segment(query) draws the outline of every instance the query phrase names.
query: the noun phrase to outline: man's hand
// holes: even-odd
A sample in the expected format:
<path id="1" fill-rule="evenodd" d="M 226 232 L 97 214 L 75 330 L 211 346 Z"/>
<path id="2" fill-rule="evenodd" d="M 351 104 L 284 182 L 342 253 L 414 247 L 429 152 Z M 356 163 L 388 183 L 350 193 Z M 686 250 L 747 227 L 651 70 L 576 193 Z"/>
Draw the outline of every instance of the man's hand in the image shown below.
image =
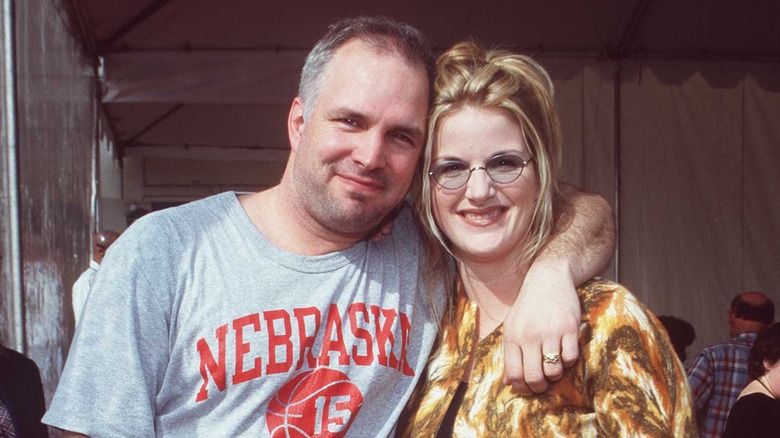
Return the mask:
<path id="1" fill-rule="evenodd" d="M 563 186 L 563 199 L 557 214 L 553 234 L 528 271 L 517 299 L 504 320 L 505 379 L 523 394 L 546 391 L 549 380 L 554 381 L 561 378 L 564 367 L 573 365 L 578 357 L 578 333 L 582 311 L 574 288 L 602 272 L 613 258 L 615 225 L 611 207 L 603 198 L 597 195 L 581 191 L 569 186 Z M 548 360 L 544 360 L 543 355 L 549 355 Z"/>
<path id="2" fill-rule="evenodd" d="M 544 392 L 548 386 L 548 379 L 555 382 L 562 377 L 564 366 L 569 367 L 575 363 L 578 357 L 578 333 L 581 316 L 580 306 L 570 272 L 560 268 L 537 263 L 529 269 L 517 300 L 507 315 L 504 324 L 505 382 L 510 383 L 523 395 Z M 560 360 L 546 364 L 542 355 L 560 355 Z"/>

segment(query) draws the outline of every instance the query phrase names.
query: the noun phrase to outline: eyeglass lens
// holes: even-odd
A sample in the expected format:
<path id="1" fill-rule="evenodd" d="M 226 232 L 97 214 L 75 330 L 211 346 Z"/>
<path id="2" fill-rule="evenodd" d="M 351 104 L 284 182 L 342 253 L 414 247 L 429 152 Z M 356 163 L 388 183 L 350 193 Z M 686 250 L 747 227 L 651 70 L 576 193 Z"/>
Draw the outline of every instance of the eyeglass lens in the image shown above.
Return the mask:
<path id="1" fill-rule="evenodd" d="M 485 170 L 489 177 L 494 181 L 498 183 L 509 183 L 517 179 L 522 173 L 525 166 L 531 159 L 526 161 L 518 156 L 509 154 L 505 154 L 490 159 L 484 167 L 480 166 L 479 167 L 469 168 L 465 163 L 457 161 L 448 161 L 438 164 L 430 173 L 436 183 L 445 188 L 452 189 L 456 189 L 461 187 L 466 184 L 473 171 L 481 169 Z"/>

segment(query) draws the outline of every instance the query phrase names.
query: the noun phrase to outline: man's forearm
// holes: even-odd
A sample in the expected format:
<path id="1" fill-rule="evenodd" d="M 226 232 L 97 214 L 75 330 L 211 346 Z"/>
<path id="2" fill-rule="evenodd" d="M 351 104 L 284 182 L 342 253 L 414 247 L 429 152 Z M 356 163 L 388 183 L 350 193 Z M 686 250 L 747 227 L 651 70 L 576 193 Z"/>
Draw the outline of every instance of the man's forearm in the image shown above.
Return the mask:
<path id="1" fill-rule="evenodd" d="M 614 245 L 614 222 L 611 208 L 602 197 L 566 186 L 563 195 L 562 205 L 558 210 L 553 235 L 538 254 L 527 272 L 518 298 L 505 319 L 504 343 L 506 380 L 512 383 L 520 393 L 543 392 L 548 386 L 548 380 L 559 380 L 563 373 L 563 367 L 573 365 L 578 357 L 578 333 L 581 311 L 575 287 L 603 271 L 611 261 Z M 544 355 L 560 354 L 560 361 L 542 361 Z"/>
<path id="2" fill-rule="evenodd" d="M 547 264 L 553 264 L 560 268 L 562 262 L 570 272 L 574 284 L 578 285 L 603 272 L 608 266 L 614 254 L 615 240 L 615 227 L 613 210 L 603 197 L 593 193 L 585 192 L 564 184 L 562 205 L 556 218 L 556 224 L 551 238 L 537 256 L 535 263 L 538 269 Z"/>

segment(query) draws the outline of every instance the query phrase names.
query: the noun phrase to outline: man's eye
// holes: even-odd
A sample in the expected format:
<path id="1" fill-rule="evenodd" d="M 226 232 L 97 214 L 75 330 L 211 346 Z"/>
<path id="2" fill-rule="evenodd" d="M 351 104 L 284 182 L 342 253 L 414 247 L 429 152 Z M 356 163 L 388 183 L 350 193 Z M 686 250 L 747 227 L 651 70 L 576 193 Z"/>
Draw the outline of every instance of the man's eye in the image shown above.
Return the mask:
<path id="1" fill-rule="evenodd" d="M 343 118 L 339 119 L 339 121 L 344 124 L 353 127 L 358 127 L 359 125 L 358 121 L 356 119 L 350 118 Z"/>
<path id="2" fill-rule="evenodd" d="M 404 134 L 395 134 L 394 137 L 395 138 L 405 143 L 407 143 L 413 145 L 414 143 L 414 141 L 408 136 Z"/>

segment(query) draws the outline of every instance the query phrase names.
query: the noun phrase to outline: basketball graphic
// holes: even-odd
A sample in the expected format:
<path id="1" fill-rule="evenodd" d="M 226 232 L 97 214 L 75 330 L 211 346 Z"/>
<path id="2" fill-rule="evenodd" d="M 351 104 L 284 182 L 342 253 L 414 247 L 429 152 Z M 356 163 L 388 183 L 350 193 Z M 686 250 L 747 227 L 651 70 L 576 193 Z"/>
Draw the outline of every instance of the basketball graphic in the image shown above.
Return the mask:
<path id="1" fill-rule="evenodd" d="M 347 375 L 339 371 L 327 368 L 320 368 L 301 373 L 286 383 L 270 401 L 266 415 L 266 423 L 271 436 L 277 438 L 344 437 L 362 405 L 363 398 L 357 386 L 351 382 Z"/>

